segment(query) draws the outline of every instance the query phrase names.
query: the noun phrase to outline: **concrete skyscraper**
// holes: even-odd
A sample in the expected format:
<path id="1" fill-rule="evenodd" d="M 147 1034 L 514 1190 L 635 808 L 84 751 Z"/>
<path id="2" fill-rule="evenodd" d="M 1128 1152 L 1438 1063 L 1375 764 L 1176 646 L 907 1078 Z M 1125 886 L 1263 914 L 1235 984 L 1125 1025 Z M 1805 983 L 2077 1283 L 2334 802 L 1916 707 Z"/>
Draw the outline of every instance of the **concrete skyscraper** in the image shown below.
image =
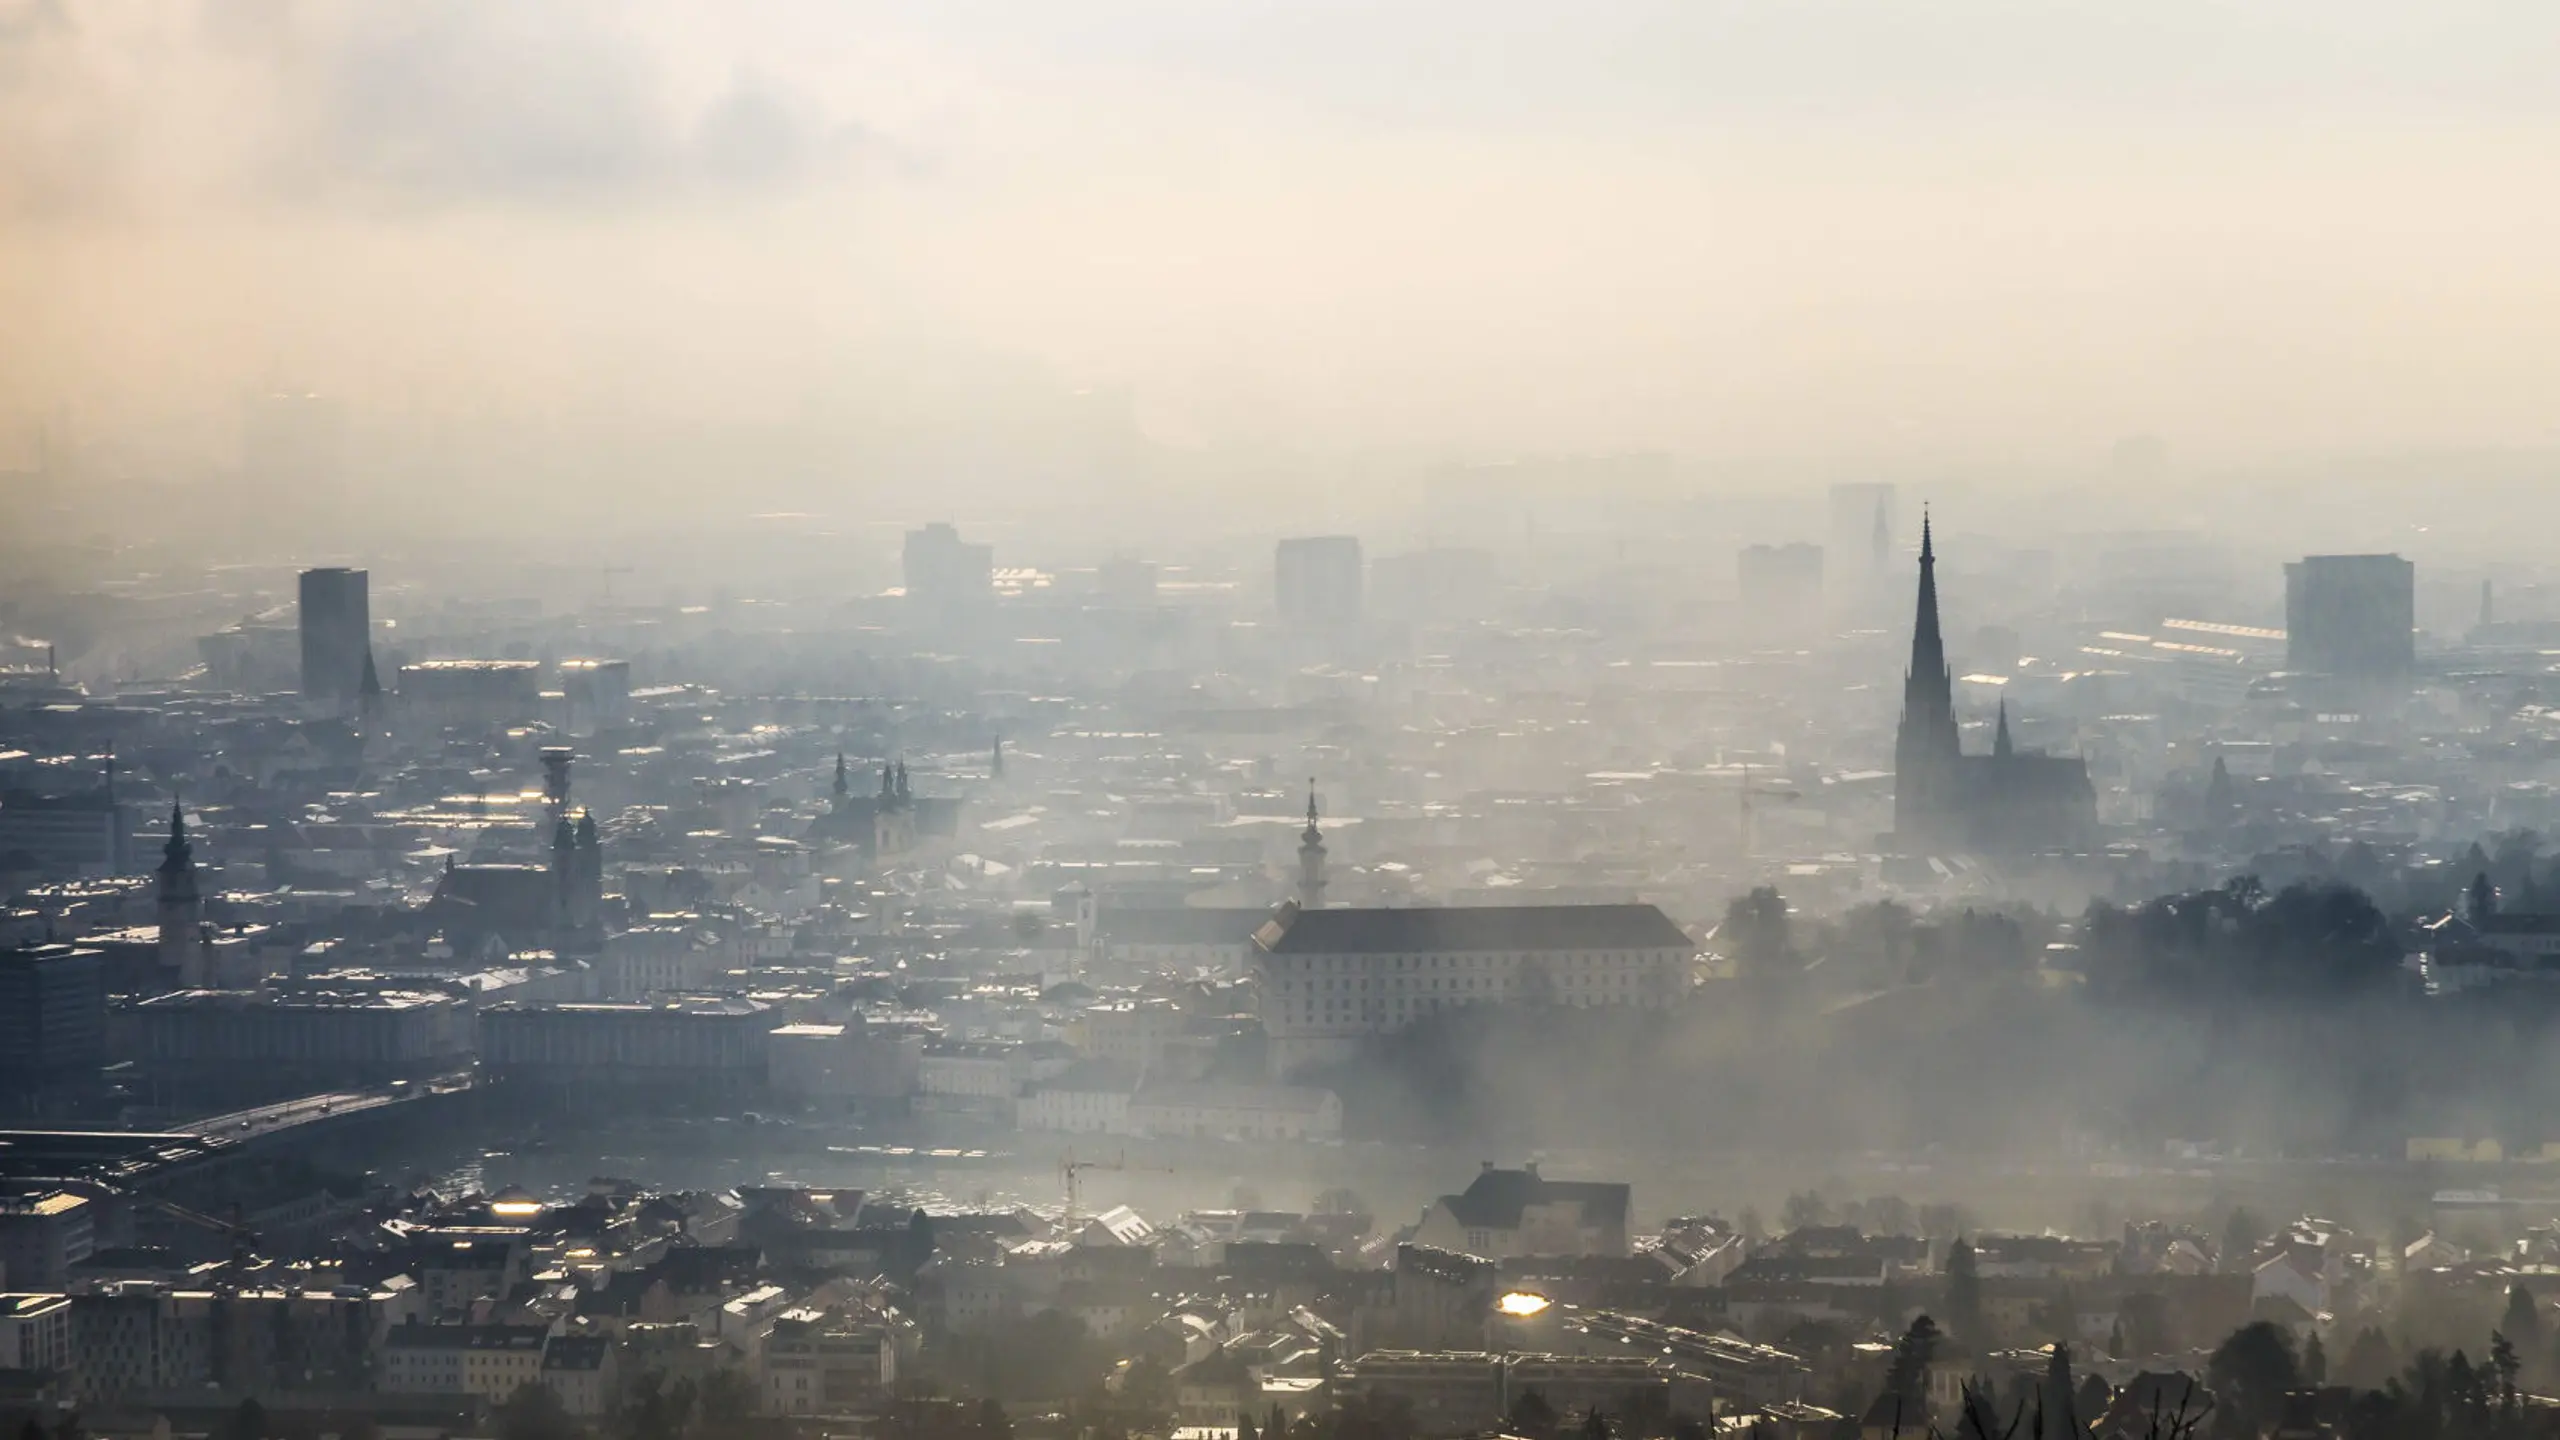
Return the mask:
<path id="1" fill-rule="evenodd" d="M 1275 594 L 1277 611 L 1284 622 L 1307 628 L 1329 628 L 1357 623 L 1364 610 L 1365 568 L 1360 540 L 1352 536 L 1335 535 L 1282 539 L 1275 550 Z"/>
<path id="2" fill-rule="evenodd" d="M 2394 554 L 2312 556 L 2286 566 L 2287 668 L 2359 680 L 2389 679 L 2408 675 L 2415 667 L 2414 564 Z"/>
<path id="3" fill-rule="evenodd" d="M 299 579 L 300 693 L 313 700 L 348 704 L 359 700 L 370 642 L 369 573 L 340 567 L 304 571 Z"/>

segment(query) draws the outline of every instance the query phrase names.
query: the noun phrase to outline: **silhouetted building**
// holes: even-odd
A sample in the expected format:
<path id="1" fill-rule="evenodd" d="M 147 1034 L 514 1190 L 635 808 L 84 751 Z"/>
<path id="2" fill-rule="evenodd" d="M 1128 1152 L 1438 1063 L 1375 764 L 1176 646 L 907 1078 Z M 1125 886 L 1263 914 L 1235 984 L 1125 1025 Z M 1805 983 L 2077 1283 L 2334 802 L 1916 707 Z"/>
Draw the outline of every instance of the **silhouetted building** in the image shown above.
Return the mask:
<path id="1" fill-rule="evenodd" d="M 1746 621 L 1756 627 L 1796 628 L 1819 619 L 1824 591 L 1825 552 L 1822 547 L 1803 542 L 1783 545 L 1751 545 L 1741 551 L 1737 560 L 1737 590 Z"/>
<path id="2" fill-rule="evenodd" d="M 1327 877 L 1327 854 L 1318 823 L 1318 810 L 1314 784 L 1311 778 L 1306 823 L 1298 852 L 1300 864 L 1297 901 L 1302 910 L 1316 910 L 1323 908 Z"/>
<path id="3" fill-rule="evenodd" d="M 1895 843 L 1906 854 L 1948 850 L 1994 853 L 2028 853 L 2080 847 L 2093 839 L 2097 828 L 2094 791 L 2083 760 L 2019 750 L 2012 743 L 2005 704 L 2001 708 L 1993 751 L 1989 756 L 1964 756 L 1953 706 L 1953 680 L 1941 633 L 1931 528 L 1924 517 L 1915 620 L 1896 752 Z"/>
<path id="4" fill-rule="evenodd" d="M 299 579 L 300 689 L 305 698 L 343 704 L 358 700 L 370 640 L 369 572 L 343 568 L 304 570 Z"/>
<path id="5" fill-rule="evenodd" d="M 2286 566 L 2287 664 L 2292 669 L 2356 679 L 2384 679 L 2405 676 L 2415 667 L 2414 565 L 2395 554 L 2312 556 Z"/>
<path id="6" fill-rule="evenodd" d="M 905 856 L 914 850 L 918 839 L 917 819 L 907 769 L 901 760 L 893 767 L 883 767 L 880 792 L 875 805 L 873 857 L 879 862 Z"/>
<path id="7" fill-rule="evenodd" d="M 425 919 L 458 946 L 496 939 L 513 947 L 588 952 L 601 941 L 603 862 L 600 835 L 590 814 L 573 823 L 563 815 L 553 826 L 550 865 L 521 864 L 458 865 L 449 861 L 425 910 Z"/>
<path id="8" fill-rule="evenodd" d="M 1282 539 L 1275 550 L 1275 590 L 1277 610 L 1284 623 L 1323 629 L 1358 622 L 1364 609 L 1364 567 L 1362 547 L 1357 537 L 1336 535 Z"/>
<path id="9" fill-rule="evenodd" d="M 851 846 L 877 860 L 906 854 L 923 841 L 954 838 L 958 835 L 963 801 L 956 797 L 930 797 L 914 795 L 902 764 L 883 764 L 877 792 L 855 793 L 844 756 L 838 755 L 830 809 L 811 823 L 802 838 L 810 844 Z"/>
<path id="10" fill-rule="evenodd" d="M 1488 1161 L 1464 1193 L 1442 1196 L 1430 1207 L 1414 1236 L 1416 1244 L 1497 1260 L 1524 1255 L 1626 1255 L 1630 1244 L 1631 1187 L 1625 1183 L 1556 1181 L 1543 1178 L 1535 1161 L 1518 1170 L 1499 1169 Z"/>
<path id="11" fill-rule="evenodd" d="M 1115 557 L 1102 563 L 1097 572 L 1096 587 L 1099 598 L 1108 604 L 1135 607 L 1153 605 L 1158 598 L 1159 570 L 1154 563 L 1128 557 Z"/>
<path id="12" fill-rule="evenodd" d="M 202 902 L 181 806 L 172 802 L 169 835 L 163 851 L 164 859 L 157 871 L 155 895 L 158 957 L 161 970 L 182 987 L 197 988 L 211 983 L 211 939 L 205 925 Z"/>
<path id="13" fill-rule="evenodd" d="M 628 724 L 631 718 L 631 673 L 629 661 L 610 659 L 575 659 L 562 661 L 559 667 L 566 726 L 572 734 L 584 734 Z"/>
<path id="14" fill-rule="evenodd" d="M 399 704 L 408 725 L 429 731 L 450 727 L 472 728 L 517 725 L 538 718 L 541 706 L 540 665 L 530 660 L 455 660 L 426 661 L 403 666 L 399 674 Z"/>
<path id="15" fill-rule="evenodd" d="M 110 1020 L 116 1059 L 134 1063 L 149 1093 L 167 1099 L 226 1104 L 329 1087 L 429 1077 L 468 1065 L 473 1052 L 470 1008 L 448 994 L 373 990 L 321 993 L 186 989 L 120 1007 Z"/>
<path id="16" fill-rule="evenodd" d="M 1472 1004 L 1517 1003 L 1665 1008 L 1686 995 L 1697 947 L 1658 907 L 1649 904 L 1553 905 L 1314 909 L 1291 903 L 1253 934 L 1260 1009 L 1275 1073 L 1351 1058 L 1364 1037 L 1394 1032 L 1439 1011 Z"/>
<path id="17" fill-rule="evenodd" d="M 100 951 L 66 944 L 43 944 L 0 951 L 0 1093 L 19 1095 L 93 1080 L 105 1059 L 105 991 Z"/>
<path id="18" fill-rule="evenodd" d="M 764 1002 L 745 998 L 676 1000 L 653 1004 L 572 1004 L 536 1007 L 501 1004 L 483 1012 L 478 1028 L 482 1072 L 494 1081 L 520 1083 L 603 1099 L 614 1089 L 678 1092 L 705 1098 L 761 1094 L 767 1084 L 769 1036 L 776 1024 Z"/>
<path id="19" fill-rule="evenodd" d="M 902 555 L 906 608 L 911 615 L 925 620 L 947 620 L 970 614 L 990 604 L 993 596 L 993 546 L 964 542 L 953 524 L 937 522 L 906 534 Z"/>
<path id="20" fill-rule="evenodd" d="M 1829 494 L 1828 565 L 1830 581 L 1843 598 L 1858 598 L 1878 594 L 1891 572 L 1892 536 L 1897 533 L 1896 488 L 1888 483 L 1851 482 L 1832 485 Z"/>
<path id="21" fill-rule="evenodd" d="M 129 822 L 109 786 L 90 791 L 57 795 L 22 789 L 0 790 L 0 871 L 26 870 L 45 878 L 98 877 L 125 873 L 130 837 Z"/>

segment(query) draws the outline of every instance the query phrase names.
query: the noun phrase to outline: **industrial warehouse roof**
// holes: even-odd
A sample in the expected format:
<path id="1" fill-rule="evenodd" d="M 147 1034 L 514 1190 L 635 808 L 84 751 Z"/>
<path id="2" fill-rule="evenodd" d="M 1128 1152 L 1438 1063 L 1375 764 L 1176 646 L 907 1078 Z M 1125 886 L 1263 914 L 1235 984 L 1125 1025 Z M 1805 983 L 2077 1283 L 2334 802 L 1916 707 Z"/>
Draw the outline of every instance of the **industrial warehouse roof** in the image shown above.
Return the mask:
<path id="1" fill-rule="evenodd" d="M 1534 952 L 1687 948 L 1692 942 L 1659 908 L 1648 904 L 1620 904 L 1297 910 L 1281 914 L 1264 925 L 1253 937 L 1259 950 L 1274 955 L 1468 952 Z"/>

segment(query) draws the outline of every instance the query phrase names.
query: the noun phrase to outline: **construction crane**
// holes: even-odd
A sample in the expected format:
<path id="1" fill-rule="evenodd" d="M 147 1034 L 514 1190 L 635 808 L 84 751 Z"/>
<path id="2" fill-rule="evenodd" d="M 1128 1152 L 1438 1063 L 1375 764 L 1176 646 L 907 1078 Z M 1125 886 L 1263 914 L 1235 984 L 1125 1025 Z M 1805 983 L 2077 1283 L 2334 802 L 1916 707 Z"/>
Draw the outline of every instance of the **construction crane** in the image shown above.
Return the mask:
<path id="1" fill-rule="evenodd" d="M 258 1242 L 257 1235 L 239 1218 L 237 1206 L 232 1220 L 219 1219 L 157 1196 L 138 1191 L 126 1191 L 126 1195 L 136 1205 L 163 1213 L 183 1222 L 223 1234 L 230 1242 L 230 1256 L 223 1269 L 222 1283 L 234 1288 L 245 1279 Z"/>
<path id="2" fill-rule="evenodd" d="M 1126 1160 L 1125 1152 L 1116 1154 L 1109 1160 L 1077 1160 L 1070 1150 L 1063 1159 L 1060 1167 L 1065 1197 L 1065 1207 L 1061 1223 L 1071 1223 L 1081 1211 L 1081 1177 L 1087 1170 L 1124 1173 L 1132 1171 Z M 1174 1172 L 1164 1167 L 1135 1167 L 1141 1172 L 1169 1174 Z"/>
<path id="3" fill-rule="evenodd" d="M 224 1384 L 251 1373 L 252 1367 L 247 1349 L 250 1340 L 232 1303 L 247 1283 L 257 1237 L 239 1217 L 239 1208 L 234 1205 L 234 1218 L 226 1221 L 154 1195 L 130 1190 L 123 1192 L 134 1204 L 224 1235 L 230 1240 L 230 1257 L 220 1266 L 212 1285 L 213 1301 L 209 1318 L 214 1330 L 209 1358 L 215 1383 Z"/>

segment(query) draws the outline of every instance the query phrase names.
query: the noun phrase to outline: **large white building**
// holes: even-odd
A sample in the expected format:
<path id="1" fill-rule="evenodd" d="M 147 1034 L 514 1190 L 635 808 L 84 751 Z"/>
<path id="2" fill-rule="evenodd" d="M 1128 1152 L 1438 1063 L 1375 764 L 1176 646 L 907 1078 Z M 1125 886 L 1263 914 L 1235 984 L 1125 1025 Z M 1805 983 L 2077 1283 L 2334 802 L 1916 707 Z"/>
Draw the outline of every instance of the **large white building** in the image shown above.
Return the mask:
<path id="1" fill-rule="evenodd" d="M 1205 1083 L 1164 1085 L 1141 1089 L 1130 1100 L 1127 1119 L 1133 1133 L 1161 1138 L 1265 1140 L 1339 1140 L 1342 1130 L 1342 1105 L 1333 1091 L 1307 1087 L 1272 1085 L 1222 1085 Z"/>
<path id="2" fill-rule="evenodd" d="M 73 1325 L 70 1301 L 66 1295 L 45 1293 L 0 1294 L 0 1367 L 24 1371 L 66 1373 L 73 1367 Z"/>
<path id="3" fill-rule="evenodd" d="M 778 1317 L 760 1346 L 764 1413 L 778 1415 L 842 1414 L 880 1400 L 896 1380 L 896 1344 L 886 1326 L 803 1309 Z"/>
<path id="4" fill-rule="evenodd" d="M 1693 942 L 1659 908 L 1644 904 L 1368 909 L 1284 909 L 1254 934 L 1260 1012 L 1276 1072 L 1348 1059 L 1364 1037 L 1390 1032 L 1440 1010 L 1467 1004 L 1509 1002 L 1666 1008 L 1687 994 L 1695 955 Z"/>
<path id="5" fill-rule="evenodd" d="M 380 1356 L 379 1389 L 392 1394 L 464 1394 L 502 1402 L 524 1385 L 541 1383 L 549 1329 L 541 1325 L 472 1324 L 448 1325 L 410 1324 L 390 1328 Z"/>
<path id="6" fill-rule="evenodd" d="M 651 1004 L 609 1003 L 493 1007 L 479 1017 L 481 1071 L 489 1079 L 562 1089 L 619 1086 L 684 1090 L 701 1095 L 762 1094 L 767 1081 L 769 1034 L 775 1026 L 765 1003 L 753 999 L 688 997 Z"/>

